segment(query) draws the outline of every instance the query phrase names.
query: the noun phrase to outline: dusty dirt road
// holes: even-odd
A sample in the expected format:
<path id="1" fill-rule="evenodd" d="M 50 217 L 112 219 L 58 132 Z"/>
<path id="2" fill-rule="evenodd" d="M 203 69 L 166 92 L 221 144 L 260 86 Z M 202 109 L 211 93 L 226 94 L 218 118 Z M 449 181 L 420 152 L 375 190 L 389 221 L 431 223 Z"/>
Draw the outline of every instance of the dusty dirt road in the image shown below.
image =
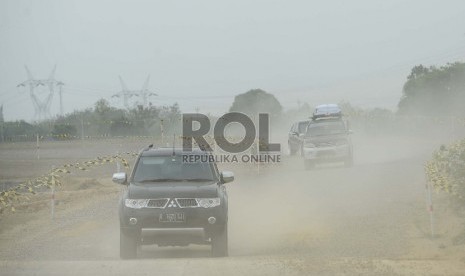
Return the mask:
<path id="1" fill-rule="evenodd" d="M 0 275 L 465 275 L 465 258 L 464 247 L 453 247 L 448 243 L 449 237 L 446 228 L 438 227 L 438 239 L 429 239 L 429 216 L 425 209 L 423 164 L 438 143 L 398 137 L 365 139 L 360 137 L 355 139 L 356 165 L 352 168 L 344 168 L 337 165 L 323 166 L 311 171 L 305 171 L 300 157 L 285 157 L 282 164 L 262 167 L 259 174 L 253 170 L 236 170 L 236 181 L 228 185 L 230 208 L 230 258 L 211 258 L 208 246 L 191 246 L 186 248 L 143 246 L 137 260 L 124 261 L 119 259 L 119 234 L 117 210 L 118 186 L 100 178 L 102 185 L 94 192 L 80 196 L 81 200 L 58 206 L 55 221 L 50 220 L 47 209 L 37 212 L 31 220 L 3 230 L 0 234 Z"/>

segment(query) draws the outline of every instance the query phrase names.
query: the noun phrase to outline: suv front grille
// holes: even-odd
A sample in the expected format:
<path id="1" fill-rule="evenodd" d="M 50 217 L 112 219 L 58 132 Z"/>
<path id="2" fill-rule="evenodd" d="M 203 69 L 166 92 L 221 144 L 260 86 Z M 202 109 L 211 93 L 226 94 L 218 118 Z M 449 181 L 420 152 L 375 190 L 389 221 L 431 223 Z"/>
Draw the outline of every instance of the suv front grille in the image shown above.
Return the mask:
<path id="1" fill-rule="evenodd" d="M 332 147 L 336 146 L 336 143 L 330 142 L 319 142 L 321 143 L 317 143 L 316 146 L 319 147 Z"/>
<path id="2" fill-rule="evenodd" d="M 196 199 L 192 198 L 177 198 L 176 200 L 180 208 L 193 208 L 198 207 L 198 203 L 197 203 Z"/>
<path id="3" fill-rule="evenodd" d="M 168 199 L 164 198 L 162 199 L 150 199 L 147 205 L 148 208 L 165 208 L 168 202 Z"/>

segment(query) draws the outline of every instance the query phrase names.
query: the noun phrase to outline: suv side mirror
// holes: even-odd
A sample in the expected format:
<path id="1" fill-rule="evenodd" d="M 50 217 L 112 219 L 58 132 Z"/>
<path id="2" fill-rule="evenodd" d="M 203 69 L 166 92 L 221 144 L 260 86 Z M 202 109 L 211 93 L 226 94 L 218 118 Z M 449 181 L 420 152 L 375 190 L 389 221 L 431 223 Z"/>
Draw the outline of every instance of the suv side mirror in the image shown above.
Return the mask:
<path id="1" fill-rule="evenodd" d="M 113 182 L 115 183 L 124 185 L 127 184 L 127 176 L 125 172 L 121 172 L 119 173 L 114 173 L 112 179 Z"/>
<path id="2" fill-rule="evenodd" d="M 223 171 L 222 173 L 221 171 L 220 177 L 221 175 L 221 180 L 222 184 L 228 183 L 234 181 L 234 173 L 229 171 Z"/>

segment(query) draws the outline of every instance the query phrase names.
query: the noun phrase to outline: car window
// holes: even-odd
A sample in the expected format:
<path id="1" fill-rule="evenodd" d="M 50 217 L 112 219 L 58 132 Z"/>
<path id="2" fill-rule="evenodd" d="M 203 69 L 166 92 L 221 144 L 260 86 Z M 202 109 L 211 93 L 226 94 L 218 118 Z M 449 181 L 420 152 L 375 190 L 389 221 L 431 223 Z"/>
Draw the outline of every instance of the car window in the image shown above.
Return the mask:
<path id="1" fill-rule="evenodd" d="M 305 133 L 306 131 L 306 127 L 307 129 L 308 122 L 301 122 L 300 124 L 299 122 L 298 131 L 300 133 Z"/>
<path id="2" fill-rule="evenodd" d="M 177 180 L 186 180 L 190 181 L 201 180 L 215 180 L 216 178 L 212 170 L 212 164 L 208 162 L 183 162 L 182 156 L 142 156 L 140 159 L 135 170 L 133 181 L 138 182 L 148 181 Z"/>
<path id="3" fill-rule="evenodd" d="M 346 130 L 344 122 L 340 121 L 334 121 L 330 122 L 321 122 L 313 123 L 309 124 L 307 129 L 306 136 L 316 136 L 327 135 L 338 134 L 342 134 L 346 132 Z"/>
<path id="4" fill-rule="evenodd" d="M 295 132 L 296 126 L 296 124 L 293 124 L 290 130 L 290 132 Z"/>

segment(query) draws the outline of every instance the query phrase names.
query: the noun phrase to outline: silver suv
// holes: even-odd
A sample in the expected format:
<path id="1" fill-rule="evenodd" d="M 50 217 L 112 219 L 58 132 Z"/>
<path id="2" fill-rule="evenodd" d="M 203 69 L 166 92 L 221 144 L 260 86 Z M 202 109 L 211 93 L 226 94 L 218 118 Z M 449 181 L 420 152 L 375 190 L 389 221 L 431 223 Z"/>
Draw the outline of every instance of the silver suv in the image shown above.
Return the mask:
<path id="1" fill-rule="evenodd" d="M 308 125 L 304 137 L 303 150 L 304 164 L 306 169 L 312 169 L 317 163 L 330 162 L 343 162 L 347 168 L 353 166 L 353 148 L 350 136 L 352 132 L 348 127 L 347 122 L 343 120 L 340 111 L 336 113 L 328 112 L 326 116 L 317 114 L 325 114 L 320 107 L 320 111 L 316 110 L 313 119 Z M 332 110 L 336 110 L 332 104 L 331 106 Z"/>

